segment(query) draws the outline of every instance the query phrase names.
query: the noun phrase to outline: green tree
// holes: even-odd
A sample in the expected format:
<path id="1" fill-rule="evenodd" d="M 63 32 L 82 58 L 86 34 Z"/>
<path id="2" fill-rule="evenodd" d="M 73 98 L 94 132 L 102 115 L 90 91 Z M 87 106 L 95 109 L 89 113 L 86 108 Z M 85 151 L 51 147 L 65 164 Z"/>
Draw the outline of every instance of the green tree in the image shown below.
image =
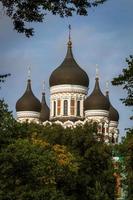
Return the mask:
<path id="1" fill-rule="evenodd" d="M 97 125 L 94 123 L 90 123 L 83 126 L 79 126 L 74 129 L 69 128 L 65 129 L 59 125 L 45 126 L 39 124 L 29 123 L 19 123 L 14 120 L 5 103 L 1 100 L 1 115 L 0 120 L 1 127 L 0 131 L 1 135 L 0 140 L 1 144 L 0 155 L 0 168 L 1 172 L 0 181 L 0 199 L 5 200 L 10 199 L 15 200 L 32 199 L 39 200 L 43 199 L 54 200 L 89 200 L 115 200 L 115 185 L 114 170 L 112 160 L 112 150 L 110 146 L 96 140 L 97 132 Z"/>
<path id="2" fill-rule="evenodd" d="M 121 74 L 117 77 L 113 79 L 112 84 L 117 86 L 120 85 L 124 88 L 122 89 L 125 90 L 127 94 L 127 96 L 125 98 L 121 99 L 122 103 L 126 105 L 124 106 L 127 106 L 132 107 L 133 105 L 133 56 L 130 56 L 130 57 L 126 59 L 127 65 L 127 67 L 122 70 L 122 74 Z M 133 119 L 133 116 L 131 116 L 131 119 Z"/>
<path id="3" fill-rule="evenodd" d="M 126 132 L 126 137 L 123 138 L 121 144 L 119 144 L 118 148 L 119 156 L 123 158 L 121 164 L 122 165 L 120 171 L 121 169 L 120 173 L 124 176 L 123 177 L 122 183 L 124 191 L 126 198 L 126 200 L 132 200 L 133 198 L 133 129 L 128 129 L 127 134 Z"/>
<path id="4" fill-rule="evenodd" d="M 27 23 L 28 22 L 41 22 L 44 20 L 47 13 L 51 13 L 54 15 L 58 15 L 62 17 L 67 16 L 65 17 L 71 16 L 75 12 L 79 15 L 87 15 L 88 10 L 87 9 L 89 8 L 98 6 L 98 5 L 103 3 L 108 0 L 59 0 L 35 0 L 37 1 L 27 0 L 20 1 L 14 0 L 0 0 L 1 4 L 6 15 L 10 17 L 13 23 L 14 29 L 18 31 L 19 33 L 23 33 L 28 37 L 32 36 L 34 32 L 34 28 L 28 28 Z"/>
<path id="5" fill-rule="evenodd" d="M 65 146 L 59 145 L 52 145 L 38 135 L 36 135 L 36 132 L 31 132 L 33 129 L 30 130 L 31 126 L 27 123 L 21 124 L 17 122 L 13 119 L 12 115 L 8 110 L 8 106 L 1 100 L 0 105 L 0 143 L 0 169 L 1 173 L 0 180 L 0 199 L 3 200 L 11 199 L 12 200 L 31 200 L 29 199 L 38 200 L 44 199 L 49 200 L 73 200 L 74 198 L 73 194 L 69 194 L 66 192 L 62 192 L 64 191 L 62 183 L 63 183 L 69 186 L 68 182 L 72 181 L 75 177 L 77 173 L 78 169 L 78 165 L 74 156 L 69 152 Z"/>
<path id="6" fill-rule="evenodd" d="M 1 83 L 5 82 L 6 78 L 11 75 L 9 74 L 0 74 L 0 89 L 1 87 Z"/>
<path id="7" fill-rule="evenodd" d="M 112 148 L 101 142 L 96 141 L 97 129 L 96 124 L 89 123 L 84 126 L 78 126 L 77 128 L 73 129 L 70 128 L 64 129 L 60 126 L 56 125 L 50 126 L 45 127 L 32 124 L 29 125 L 34 133 L 36 133 L 36 137 L 39 137 L 53 145 L 57 144 L 66 146 L 71 153 L 77 158 L 78 164 L 78 173 L 75 179 L 71 181 L 71 177 L 67 183 L 65 179 L 58 182 L 57 187 L 62 185 L 64 193 L 73 194 L 76 200 L 89 200 L 87 199 L 94 200 L 101 200 L 105 199 L 107 200 L 111 200 L 115 199 L 115 179 L 113 175 L 114 171 L 112 160 Z"/>
<path id="8" fill-rule="evenodd" d="M 121 172 L 126 176 L 126 180 L 124 184 L 127 185 L 127 200 L 132 200 L 133 198 L 133 127 L 127 129 L 126 135 L 123 139 L 121 144 L 119 146 L 119 150 L 120 154 L 124 159 L 124 172 Z M 122 74 L 121 74 L 117 77 L 113 79 L 112 84 L 118 86 L 116 85 L 121 85 L 124 91 L 125 90 L 127 94 L 127 95 L 125 98 L 121 99 L 121 100 L 124 105 L 132 108 L 133 106 L 133 56 L 130 56 L 130 57 L 126 59 L 127 65 L 127 67 L 122 70 Z M 132 120 L 133 120 L 133 115 L 129 118 Z"/>

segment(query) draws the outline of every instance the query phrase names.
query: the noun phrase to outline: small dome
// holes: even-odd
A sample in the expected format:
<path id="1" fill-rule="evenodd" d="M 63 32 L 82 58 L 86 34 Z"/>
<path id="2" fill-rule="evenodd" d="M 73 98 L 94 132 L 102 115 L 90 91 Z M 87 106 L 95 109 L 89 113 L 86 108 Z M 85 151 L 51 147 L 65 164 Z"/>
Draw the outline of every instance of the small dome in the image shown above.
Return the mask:
<path id="1" fill-rule="evenodd" d="M 41 106 L 40 102 L 34 95 L 31 88 L 31 80 L 28 80 L 27 85 L 26 91 L 25 92 L 21 98 L 17 101 L 16 106 L 16 110 L 17 112 L 22 111 L 31 111 L 40 112 L 41 108 Z"/>
<path id="2" fill-rule="evenodd" d="M 76 62 L 73 56 L 72 49 L 72 43 L 70 40 L 68 43 L 68 47 L 66 56 L 64 60 L 60 66 L 52 72 L 52 73 L 49 80 L 50 87 L 57 85 L 68 84 L 79 85 L 83 86 L 88 87 L 89 83 L 89 79 L 87 73 L 82 69 L 80 67 Z"/>
<path id="3" fill-rule="evenodd" d="M 85 110 L 109 110 L 109 108 L 110 104 L 108 100 L 103 94 L 100 89 L 99 84 L 99 80 L 100 79 L 96 78 L 95 86 L 93 91 L 90 96 L 87 97 L 84 103 Z"/>
<path id="4" fill-rule="evenodd" d="M 50 112 L 49 108 L 46 103 L 45 97 L 45 93 L 43 91 L 42 96 L 41 108 L 40 117 L 40 121 L 43 122 L 49 120 Z"/>
<path id="5" fill-rule="evenodd" d="M 113 107 L 111 103 L 110 104 L 109 113 L 109 117 L 110 121 L 117 121 L 118 123 L 119 119 L 119 114 L 117 110 Z M 110 93 L 106 92 L 106 96 L 110 103 L 109 97 L 109 94 Z"/>

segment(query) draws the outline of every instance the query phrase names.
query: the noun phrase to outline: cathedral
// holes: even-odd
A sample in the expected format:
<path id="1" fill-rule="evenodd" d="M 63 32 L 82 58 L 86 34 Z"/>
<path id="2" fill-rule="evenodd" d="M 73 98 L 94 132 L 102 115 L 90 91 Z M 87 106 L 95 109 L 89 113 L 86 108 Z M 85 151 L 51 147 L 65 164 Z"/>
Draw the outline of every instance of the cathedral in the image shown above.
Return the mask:
<path id="1" fill-rule="evenodd" d="M 49 79 L 50 91 L 50 110 L 47 104 L 45 98 L 45 91 L 42 92 L 42 98 L 41 103 L 35 95 L 32 90 L 31 84 L 31 80 L 30 75 L 27 81 L 27 87 L 24 93 L 21 98 L 17 101 L 16 106 L 17 120 L 20 122 L 28 121 L 31 122 L 31 121 L 45 125 L 54 123 L 59 124 L 65 128 L 67 127 L 71 127 L 73 128 L 79 125 L 81 126 L 88 122 L 93 121 L 98 123 L 98 133 L 103 135 L 105 142 L 114 144 L 118 142 L 118 138 L 119 132 L 118 127 L 119 115 L 116 109 L 112 105 L 110 101 L 108 88 L 105 95 L 103 94 L 100 88 L 99 79 L 98 73 L 96 73 L 95 84 L 94 88 L 91 94 L 88 96 L 89 78 L 86 72 L 79 66 L 74 58 L 72 50 L 72 43 L 71 38 L 69 33 L 69 40 L 67 44 L 67 52 L 65 57 L 63 61 L 60 66 L 55 69 L 51 74 Z"/>

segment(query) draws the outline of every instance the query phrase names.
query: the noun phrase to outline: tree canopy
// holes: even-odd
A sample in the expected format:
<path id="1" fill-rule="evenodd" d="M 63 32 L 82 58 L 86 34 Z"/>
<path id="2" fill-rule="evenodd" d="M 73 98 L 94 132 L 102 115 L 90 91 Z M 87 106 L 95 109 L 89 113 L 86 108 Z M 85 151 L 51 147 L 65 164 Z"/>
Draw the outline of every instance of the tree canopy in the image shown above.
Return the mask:
<path id="1" fill-rule="evenodd" d="M 79 15 L 87 15 L 88 11 L 88 8 L 95 7 L 103 3 L 108 0 L 48 0 L 34 0 L 36 1 L 30 0 L 23 0 L 19 1 L 15 0 L 0 0 L 2 6 L 5 14 L 10 17 L 13 23 L 14 29 L 20 33 L 24 33 L 28 38 L 34 34 L 34 30 L 31 26 L 29 29 L 29 23 L 27 26 L 27 22 L 42 22 L 44 19 L 45 21 L 45 17 L 48 13 L 52 13 L 54 15 L 58 15 L 61 17 L 65 17 L 72 16 L 74 12 L 75 13 Z"/>
<path id="2" fill-rule="evenodd" d="M 1 83 L 5 82 L 6 78 L 11 75 L 9 74 L 0 74 L 0 89 L 1 87 Z"/>
<path id="3" fill-rule="evenodd" d="M 0 141 L 0 168 L 1 172 L 0 181 L 0 199 L 4 200 L 8 199 L 17 200 L 19 199 L 23 200 L 27 199 L 28 200 L 32 199 L 39 200 L 43 199 L 50 200 L 89 200 L 115 200 L 115 182 L 113 165 L 112 160 L 112 150 L 110 146 L 108 146 L 102 142 L 98 142 L 95 138 L 97 129 L 96 124 L 91 123 L 84 126 L 80 126 L 74 129 L 69 128 L 65 129 L 59 125 L 45 126 L 39 124 L 29 123 L 31 124 L 26 123 L 20 124 L 13 119 L 12 115 L 8 110 L 7 105 L 2 101 L 0 101 L 0 130 L 1 134 Z"/>
<path id="4" fill-rule="evenodd" d="M 125 98 L 121 99 L 122 103 L 126 104 L 125 105 L 125 106 L 129 106 L 132 107 L 133 105 L 133 56 L 130 56 L 130 57 L 126 59 L 127 65 L 127 67 L 123 69 L 122 74 L 121 74 L 117 77 L 113 79 L 112 84 L 118 86 L 116 85 L 121 85 L 126 92 L 127 92 L 127 96 Z M 133 116 L 131 116 L 131 119 L 133 119 Z"/>
<path id="5" fill-rule="evenodd" d="M 133 127 L 127 129 L 126 135 L 123 139 L 121 143 L 118 147 L 120 155 L 123 157 L 124 161 L 124 167 L 122 171 L 125 177 L 124 182 L 124 184 L 126 187 L 125 191 L 127 196 L 126 199 L 128 200 L 132 200 L 133 198 Z M 133 56 L 131 55 L 130 57 L 126 59 L 127 65 L 127 67 L 123 69 L 121 74 L 117 77 L 113 79 L 112 84 L 118 86 L 118 85 L 122 86 L 123 90 L 125 90 L 127 94 L 127 95 L 125 98 L 121 99 L 122 103 L 126 106 L 133 107 Z M 132 120 L 133 120 L 133 115 L 129 118 Z"/>

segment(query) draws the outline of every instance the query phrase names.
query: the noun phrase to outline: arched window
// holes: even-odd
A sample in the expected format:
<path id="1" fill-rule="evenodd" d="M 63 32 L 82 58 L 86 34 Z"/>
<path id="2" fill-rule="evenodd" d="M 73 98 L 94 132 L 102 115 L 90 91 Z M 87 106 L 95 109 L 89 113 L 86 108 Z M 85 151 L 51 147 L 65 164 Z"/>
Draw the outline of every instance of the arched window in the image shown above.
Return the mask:
<path id="1" fill-rule="evenodd" d="M 54 101 L 53 104 L 53 110 L 54 112 L 53 111 L 53 116 L 56 116 L 56 101 Z"/>
<path id="2" fill-rule="evenodd" d="M 66 100 L 64 100 L 64 116 L 67 116 L 68 114 L 68 101 Z"/>
<path id="3" fill-rule="evenodd" d="M 75 100 L 73 99 L 71 99 L 71 115 L 74 115 L 75 113 Z"/>
<path id="4" fill-rule="evenodd" d="M 80 116 L 80 101 L 77 101 L 77 116 Z"/>
<path id="5" fill-rule="evenodd" d="M 58 98 L 57 105 L 57 115 L 60 115 L 61 107 L 61 102 Z"/>

